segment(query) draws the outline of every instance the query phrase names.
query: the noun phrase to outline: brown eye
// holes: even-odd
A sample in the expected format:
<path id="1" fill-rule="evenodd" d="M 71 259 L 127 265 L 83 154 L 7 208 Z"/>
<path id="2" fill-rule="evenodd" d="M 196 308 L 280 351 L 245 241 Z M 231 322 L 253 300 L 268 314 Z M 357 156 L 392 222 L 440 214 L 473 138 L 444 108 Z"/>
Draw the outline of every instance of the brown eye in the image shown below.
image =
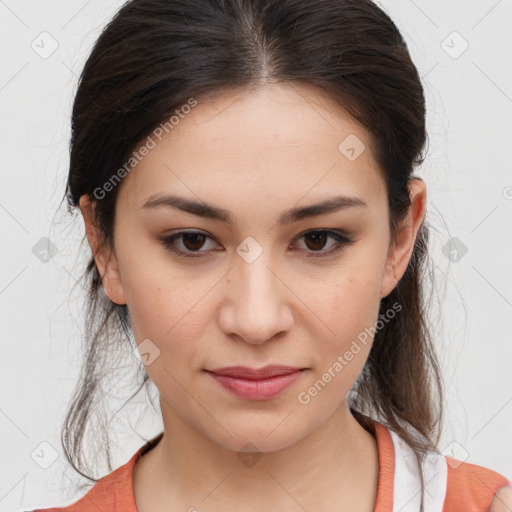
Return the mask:
<path id="1" fill-rule="evenodd" d="M 306 243 L 309 249 L 316 250 L 320 250 L 324 247 L 326 242 L 329 238 L 326 232 L 320 231 L 315 231 L 317 232 L 312 232 L 306 235 L 305 236 L 305 241 L 310 240 L 311 244 Z"/>
<path id="2" fill-rule="evenodd" d="M 164 247 L 180 256 L 191 257 L 200 257 L 212 252 L 212 247 L 204 249 L 205 244 L 209 241 L 214 241 L 211 237 L 203 233 L 196 231 L 182 231 L 172 235 L 159 238 Z"/>
<path id="3" fill-rule="evenodd" d="M 183 244 L 188 250 L 195 251 L 199 250 L 203 246 L 206 236 L 200 233 L 195 232 L 193 233 L 185 233 L 182 238 Z"/>
<path id="4" fill-rule="evenodd" d="M 331 256 L 341 251 L 347 246 L 351 245 L 354 241 L 346 236 L 344 236 L 337 232 L 328 230 L 315 230 L 302 234 L 299 239 L 303 238 L 306 246 L 306 252 L 310 253 L 309 256 L 316 257 Z M 330 239 L 334 240 L 334 244 L 331 244 L 331 249 L 323 250 Z"/>

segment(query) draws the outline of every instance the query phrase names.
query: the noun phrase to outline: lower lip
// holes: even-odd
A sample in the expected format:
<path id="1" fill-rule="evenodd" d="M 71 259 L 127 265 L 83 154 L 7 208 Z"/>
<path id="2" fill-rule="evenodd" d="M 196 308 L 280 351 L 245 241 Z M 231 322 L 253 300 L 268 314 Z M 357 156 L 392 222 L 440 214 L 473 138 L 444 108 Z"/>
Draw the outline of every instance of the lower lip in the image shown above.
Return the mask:
<path id="1" fill-rule="evenodd" d="M 232 377 L 223 375 L 219 375 L 209 372 L 211 376 L 225 388 L 240 398 L 251 400 L 261 400 L 270 399 L 276 397 L 292 384 L 301 375 L 302 370 L 295 372 L 259 380 L 252 380 Z"/>

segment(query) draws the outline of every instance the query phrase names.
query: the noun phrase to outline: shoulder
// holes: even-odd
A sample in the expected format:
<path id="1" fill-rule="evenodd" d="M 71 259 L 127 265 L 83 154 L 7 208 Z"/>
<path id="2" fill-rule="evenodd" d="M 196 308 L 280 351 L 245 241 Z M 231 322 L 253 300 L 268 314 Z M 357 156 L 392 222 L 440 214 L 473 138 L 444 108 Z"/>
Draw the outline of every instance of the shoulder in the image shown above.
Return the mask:
<path id="1" fill-rule="evenodd" d="M 126 463 L 110 473 L 97 480 L 93 486 L 88 490 L 86 494 L 70 505 L 40 509 L 36 509 L 28 512 L 89 512 L 93 511 L 124 512 L 137 512 L 133 488 L 133 473 L 135 465 L 140 457 L 157 445 L 163 436 L 163 431 L 146 442 L 143 446 L 138 449 Z"/>
<path id="2" fill-rule="evenodd" d="M 482 466 L 465 462 L 446 456 L 447 468 L 447 485 L 444 512 L 450 512 L 459 510 L 462 503 L 468 512 L 510 512 L 512 508 L 512 492 L 511 482 L 498 472 Z"/>
<path id="3" fill-rule="evenodd" d="M 48 508 L 37 509 L 30 512 L 90 512 L 93 510 L 99 511 L 120 512 L 136 512 L 136 508 L 133 495 L 131 478 L 135 462 L 139 454 L 135 454 L 129 461 L 112 472 L 97 480 L 93 486 L 80 498 L 74 502 L 68 505 Z"/>
<path id="4" fill-rule="evenodd" d="M 512 486 L 508 484 L 507 486 L 500 488 L 496 493 L 492 502 L 489 512 L 510 512 L 512 509 Z"/>

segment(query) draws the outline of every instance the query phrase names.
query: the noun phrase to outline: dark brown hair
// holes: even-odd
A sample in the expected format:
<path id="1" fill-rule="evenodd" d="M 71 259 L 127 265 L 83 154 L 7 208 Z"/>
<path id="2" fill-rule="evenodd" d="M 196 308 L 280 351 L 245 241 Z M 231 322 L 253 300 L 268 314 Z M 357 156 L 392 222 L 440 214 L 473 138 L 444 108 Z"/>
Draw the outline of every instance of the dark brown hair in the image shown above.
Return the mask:
<path id="1" fill-rule="evenodd" d="M 108 24 L 94 46 L 81 75 L 73 107 L 69 178 L 65 197 L 70 212 L 75 211 L 80 197 L 86 193 L 95 203 L 95 213 L 106 244 L 112 244 L 116 198 L 121 184 L 99 199 L 95 193 L 128 161 L 135 148 L 161 123 L 191 98 L 200 99 L 234 88 L 258 88 L 270 83 L 309 84 L 322 89 L 369 131 L 374 155 L 387 187 L 391 236 L 394 241 L 410 205 L 408 184 L 415 167 L 423 162 L 426 137 L 423 87 L 402 36 L 388 15 L 369 0 L 135 0 L 126 3 Z M 424 220 L 406 273 L 391 293 L 380 301 L 382 315 L 398 302 L 403 310 L 375 334 L 373 346 L 350 401 L 351 410 L 368 429 L 367 415 L 395 430 L 415 449 L 419 460 L 427 450 L 436 449 L 441 429 L 442 409 L 442 384 L 427 320 L 427 303 L 423 283 L 426 275 L 428 228 Z M 91 255 L 84 276 L 88 290 L 83 369 L 63 426 L 62 441 L 66 456 L 75 469 L 91 480 L 83 456 L 83 439 L 94 408 L 103 398 L 101 384 L 111 371 L 117 354 L 134 350 L 127 307 L 111 303 L 101 289 L 101 277 Z M 132 397 L 151 381 L 140 362 L 137 367 L 141 380 Z"/>

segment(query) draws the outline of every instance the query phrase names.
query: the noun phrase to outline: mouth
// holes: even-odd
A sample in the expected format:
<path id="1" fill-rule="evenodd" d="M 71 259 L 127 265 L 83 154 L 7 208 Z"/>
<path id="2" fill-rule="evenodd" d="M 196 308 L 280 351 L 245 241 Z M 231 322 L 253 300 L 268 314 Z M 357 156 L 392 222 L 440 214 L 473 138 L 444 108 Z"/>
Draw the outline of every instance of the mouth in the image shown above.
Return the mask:
<path id="1" fill-rule="evenodd" d="M 277 365 L 271 365 L 260 369 L 238 366 L 220 368 L 213 370 L 204 370 L 209 374 L 226 390 L 238 397 L 248 400 L 265 400 L 273 398 L 277 396 L 294 383 L 307 368 L 302 368 Z"/>

